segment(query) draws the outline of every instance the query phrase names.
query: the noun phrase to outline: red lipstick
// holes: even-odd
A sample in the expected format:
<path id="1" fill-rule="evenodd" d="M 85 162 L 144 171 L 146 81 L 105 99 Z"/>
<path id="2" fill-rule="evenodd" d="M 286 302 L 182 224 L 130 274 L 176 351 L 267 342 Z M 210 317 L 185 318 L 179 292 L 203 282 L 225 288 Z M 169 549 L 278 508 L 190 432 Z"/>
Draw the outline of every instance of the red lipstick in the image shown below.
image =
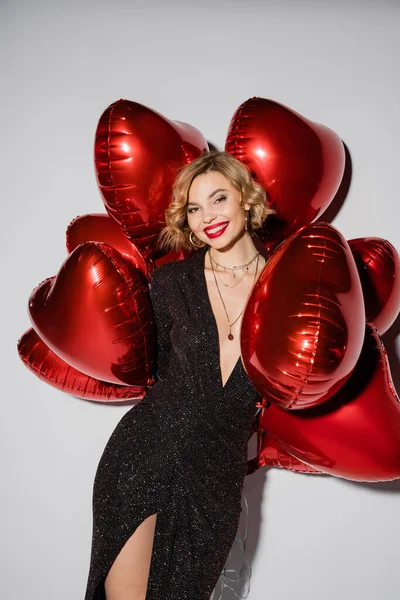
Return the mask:
<path id="1" fill-rule="evenodd" d="M 203 231 L 209 238 L 214 238 L 218 237 L 224 233 L 226 229 L 229 224 L 229 220 L 228 222 L 221 222 L 217 224 L 206 227 Z"/>

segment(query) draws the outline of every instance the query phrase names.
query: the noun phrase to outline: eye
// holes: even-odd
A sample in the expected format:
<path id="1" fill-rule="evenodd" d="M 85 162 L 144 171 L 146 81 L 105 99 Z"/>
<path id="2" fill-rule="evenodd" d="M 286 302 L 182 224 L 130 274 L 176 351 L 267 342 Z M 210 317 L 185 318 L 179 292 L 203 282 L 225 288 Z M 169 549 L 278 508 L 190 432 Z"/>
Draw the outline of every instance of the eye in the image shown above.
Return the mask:
<path id="1" fill-rule="evenodd" d="M 188 214 L 191 214 L 197 211 L 199 209 L 196 207 L 192 207 L 194 208 L 188 208 L 187 211 Z M 226 200 L 226 196 L 219 196 L 213 203 Z"/>

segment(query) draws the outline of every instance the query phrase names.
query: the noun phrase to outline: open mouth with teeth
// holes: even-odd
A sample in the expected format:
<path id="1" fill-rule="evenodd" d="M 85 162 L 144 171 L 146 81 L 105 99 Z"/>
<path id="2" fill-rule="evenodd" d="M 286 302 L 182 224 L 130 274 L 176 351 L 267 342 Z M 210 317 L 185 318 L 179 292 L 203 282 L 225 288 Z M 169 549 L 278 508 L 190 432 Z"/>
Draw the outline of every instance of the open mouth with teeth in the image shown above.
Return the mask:
<path id="1" fill-rule="evenodd" d="M 229 224 L 229 222 L 226 222 L 221 224 L 210 229 L 205 229 L 204 232 L 208 237 L 216 237 L 217 235 L 221 235 L 225 230 Z"/>

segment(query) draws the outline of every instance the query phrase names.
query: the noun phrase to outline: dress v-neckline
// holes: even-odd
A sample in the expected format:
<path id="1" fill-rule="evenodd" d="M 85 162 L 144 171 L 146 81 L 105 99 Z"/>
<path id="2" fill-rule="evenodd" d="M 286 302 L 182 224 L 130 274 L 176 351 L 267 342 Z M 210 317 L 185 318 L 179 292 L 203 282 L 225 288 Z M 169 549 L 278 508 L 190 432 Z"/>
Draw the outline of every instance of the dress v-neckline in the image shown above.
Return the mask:
<path id="1" fill-rule="evenodd" d="M 200 269 L 200 278 L 204 295 L 203 297 L 208 308 L 207 312 L 210 316 L 210 322 L 216 343 L 216 354 L 220 388 L 225 391 L 240 366 L 244 369 L 241 352 L 224 385 L 222 381 L 222 375 L 220 357 L 220 341 L 217 321 L 213 310 L 208 289 L 207 281 L 205 273 L 205 259 L 207 248 L 202 248 L 201 250 L 197 251 Z"/>

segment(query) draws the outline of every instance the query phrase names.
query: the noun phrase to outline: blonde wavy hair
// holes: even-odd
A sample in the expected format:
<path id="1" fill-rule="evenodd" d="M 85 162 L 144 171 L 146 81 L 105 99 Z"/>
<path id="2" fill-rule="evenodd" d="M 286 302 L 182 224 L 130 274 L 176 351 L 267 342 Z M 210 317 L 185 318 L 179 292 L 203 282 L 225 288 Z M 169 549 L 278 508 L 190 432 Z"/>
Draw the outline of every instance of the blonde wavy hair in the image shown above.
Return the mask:
<path id="1" fill-rule="evenodd" d="M 250 234 L 262 227 L 265 220 L 270 214 L 276 214 L 276 210 L 269 206 L 266 199 L 266 192 L 252 177 L 248 167 L 226 152 L 213 151 L 205 153 L 190 163 L 181 168 L 175 180 L 172 191 L 172 199 L 165 213 L 166 226 L 162 229 L 158 237 L 158 245 L 160 249 L 167 250 L 194 249 L 189 238 L 191 230 L 188 225 L 187 214 L 187 206 L 190 187 L 196 176 L 213 171 L 223 174 L 228 180 L 241 194 L 241 202 L 243 206 L 247 202 L 250 206 L 248 224 L 248 230 Z M 193 234 L 194 244 L 201 244 L 200 240 Z"/>

